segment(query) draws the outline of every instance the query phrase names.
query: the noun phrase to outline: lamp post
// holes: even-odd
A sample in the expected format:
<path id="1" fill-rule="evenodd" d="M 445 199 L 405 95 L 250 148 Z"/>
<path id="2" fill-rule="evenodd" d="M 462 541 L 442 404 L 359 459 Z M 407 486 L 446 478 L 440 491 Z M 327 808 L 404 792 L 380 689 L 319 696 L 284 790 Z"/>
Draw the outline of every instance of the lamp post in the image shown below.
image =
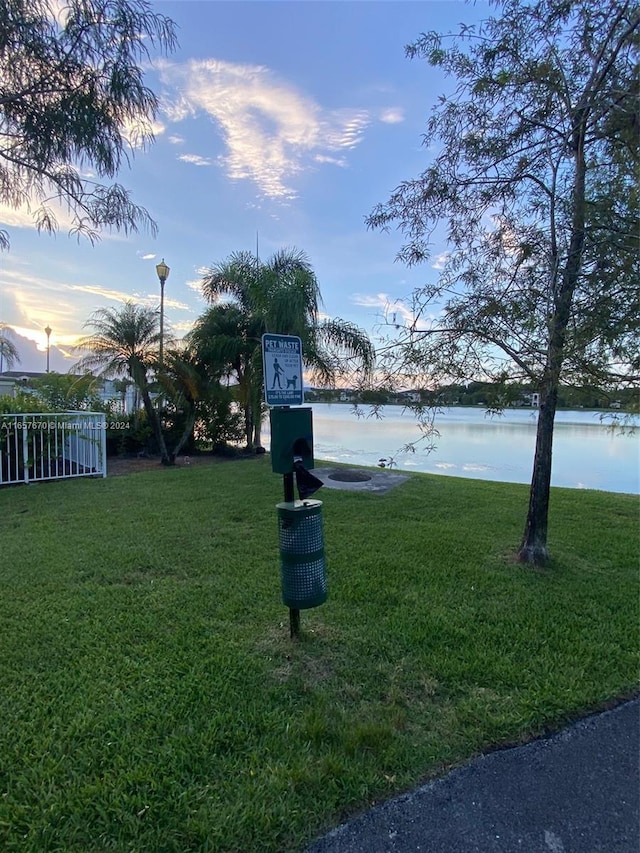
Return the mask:
<path id="1" fill-rule="evenodd" d="M 50 371 L 50 337 L 52 330 L 48 324 L 44 330 L 47 336 L 46 364 L 46 372 L 49 373 Z"/>
<path id="2" fill-rule="evenodd" d="M 163 258 L 160 264 L 156 265 L 156 270 L 160 283 L 161 294 L 160 307 L 160 337 L 159 360 L 160 370 L 163 366 L 163 353 L 164 317 L 164 288 L 166 280 L 169 275 L 170 269 L 166 264 Z"/>

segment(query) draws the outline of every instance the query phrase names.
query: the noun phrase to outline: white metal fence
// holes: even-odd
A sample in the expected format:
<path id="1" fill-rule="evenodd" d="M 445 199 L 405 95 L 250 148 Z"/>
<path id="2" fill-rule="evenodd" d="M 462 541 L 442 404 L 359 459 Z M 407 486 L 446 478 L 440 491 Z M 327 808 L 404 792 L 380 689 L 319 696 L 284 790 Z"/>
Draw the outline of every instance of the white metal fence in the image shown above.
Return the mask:
<path id="1" fill-rule="evenodd" d="M 61 413 L 0 414 L 0 485 L 14 484 L 75 477 L 99 476 L 106 477 L 106 419 L 104 413 L 76 412 Z"/>

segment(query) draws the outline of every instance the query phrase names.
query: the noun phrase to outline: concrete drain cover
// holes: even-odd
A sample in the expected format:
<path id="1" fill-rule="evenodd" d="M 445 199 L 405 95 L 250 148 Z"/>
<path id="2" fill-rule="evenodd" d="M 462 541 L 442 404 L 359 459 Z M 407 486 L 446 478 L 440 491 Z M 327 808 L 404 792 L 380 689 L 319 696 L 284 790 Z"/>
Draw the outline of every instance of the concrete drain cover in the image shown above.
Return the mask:
<path id="1" fill-rule="evenodd" d="M 334 471 L 328 475 L 328 479 L 335 481 L 342 482 L 353 483 L 370 481 L 372 479 L 371 475 L 363 471 L 345 469 L 345 470 Z"/>

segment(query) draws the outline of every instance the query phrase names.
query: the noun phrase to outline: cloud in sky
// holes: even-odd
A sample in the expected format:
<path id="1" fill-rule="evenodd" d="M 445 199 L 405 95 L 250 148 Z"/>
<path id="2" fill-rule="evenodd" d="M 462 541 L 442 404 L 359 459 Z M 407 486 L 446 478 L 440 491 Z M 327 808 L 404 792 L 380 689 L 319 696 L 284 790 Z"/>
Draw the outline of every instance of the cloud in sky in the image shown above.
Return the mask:
<path id="1" fill-rule="evenodd" d="M 406 301 L 399 299 L 394 300 L 387 294 L 382 292 L 375 294 L 354 294 L 351 299 L 353 303 L 362 307 L 379 309 L 382 324 L 396 325 L 406 327 L 412 326 L 417 330 L 425 330 L 429 328 L 436 315 L 432 312 L 427 316 L 416 319 L 416 315 Z"/>
<path id="2" fill-rule="evenodd" d="M 156 306 L 158 300 L 155 294 L 144 296 L 92 285 L 63 285 L 62 287 L 73 292 L 83 293 L 98 297 L 100 299 L 105 299 L 118 302 L 135 301 L 136 304 L 152 307 Z M 185 310 L 190 310 L 189 306 L 173 298 L 166 296 L 164 301 L 165 307 L 170 307 Z"/>
<path id="3" fill-rule="evenodd" d="M 383 123 L 392 124 L 400 123 L 405 120 L 404 111 L 400 108 L 387 108 L 381 112 L 380 119 Z"/>
<path id="4" fill-rule="evenodd" d="M 76 316 L 81 315 L 86 321 L 97 307 L 115 303 L 119 305 L 128 300 L 151 307 L 157 307 L 158 299 L 156 294 L 142 295 L 92 284 L 70 284 L 52 280 L 36 273 L 28 265 L 21 268 L 6 265 L 3 271 L 5 310 L 18 319 L 10 324 L 17 333 L 36 343 L 41 350 L 46 345 L 45 326 L 50 326 L 53 330 L 51 341 L 61 345 L 74 346 L 81 335 L 89 332 L 85 327 L 79 334 Z M 165 308 L 191 312 L 192 307 L 170 296 L 165 299 Z"/>
<path id="5" fill-rule="evenodd" d="M 0 202 L 0 227 L 9 229 L 18 228 L 36 231 L 36 223 L 34 215 L 44 202 L 37 197 L 33 195 L 24 198 L 23 202 L 16 207 Z M 55 220 L 57 232 L 63 235 L 71 232 L 74 227 L 73 214 L 66 205 L 53 196 L 53 190 L 51 187 L 51 193 L 44 205 L 49 211 Z M 126 238 L 122 232 L 105 228 L 100 231 L 99 239 L 123 242 Z M 91 180 L 95 177 L 90 171 L 83 171 L 80 176 Z M 46 188 L 42 198 L 48 197 Z"/>
<path id="6" fill-rule="evenodd" d="M 133 151 L 142 150 L 145 148 L 150 134 L 155 137 L 163 135 L 166 129 L 163 123 L 154 120 L 150 121 L 144 120 L 132 121 L 128 120 L 123 123 L 122 130 L 123 138 Z"/>
<path id="7" fill-rule="evenodd" d="M 185 334 L 193 330 L 196 320 L 192 320 L 190 321 L 184 321 L 176 322 L 171 324 L 171 330 L 175 333 L 179 332 Z"/>
<path id="8" fill-rule="evenodd" d="M 333 157 L 329 155 L 318 154 L 314 156 L 314 161 L 320 163 L 326 163 L 336 165 L 342 167 L 346 167 L 347 163 L 346 159 L 343 157 Z"/>
<path id="9" fill-rule="evenodd" d="M 25 200 L 23 204 L 15 208 L 6 204 L 0 204 L 0 223 L 7 228 L 24 228 L 35 229 L 34 213 L 40 206 L 41 202 L 34 198 Z M 68 231 L 73 226 L 73 218 L 67 209 L 53 199 L 46 204 L 54 216 L 61 232 Z"/>
<path id="10" fill-rule="evenodd" d="M 158 64 L 157 70 L 168 92 L 163 106 L 165 122 L 153 122 L 151 128 L 156 136 L 165 135 L 171 146 L 187 145 L 186 135 L 169 132 L 167 125 L 205 114 L 215 122 L 224 142 L 224 152 L 215 158 L 192 151 L 176 155 L 179 161 L 198 167 L 221 166 L 231 180 L 252 180 L 263 196 L 284 201 L 296 198 L 293 178 L 307 167 L 337 166 L 344 169 L 348 164 L 347 153 L 358 146 L 374 114 L 381 123 L 392 124 L 404 121 L 403 109 L 396 107 L 388 107 L 373 114 L 362 108 L 325 109 L 311 97 L 264 66 L 235 63 L 213 59 L 189 61 L 181 65 L 163 61 Z M 8 227 L 34 228 L 33 220 L 27 205 L 16 210 L 0 204 L 0 220 Z M 54 201 L 50 205 L 56 217 L 61 232 L 68 231 L 73 223 L 68 210 Z M 137 147 L 135 134 L 131 128 L 131 145 Z M 104 236 L 117 240 L 118 235 L 105 232 Z"/>
<path id="11" fill-rule="evenodd" d="M 445 252 L 438 254 L 434 260 L 434 263 L 431 265 L 432 269 L 439 270 L 443 270 L 450 256 L 450 252 Z"/>
<path id="12" fill-rule="evenodd" d="M 209 166 L 213 165 L 210 158 L 206 158 L 199 155 L 191 154 L 180 155 L 178 158 L 181 161 L 186 162 L 199 167 L 205 166 Z"/>
<path id="13" fill-rule="evenodd" d="M 229 178 L 252 180 L 266 197 L 285 200 L 297 196 L 291 179 L 310 162 L 344 165 L 344 157 L 339 155 L 358 145 L 365 129 L 371 120 L 367 111 L 362 109 L 325 110 L 310 97 L 263 66 L 240 64 L 211 59 L 190 61 L 182 65 L 163 62 L 158 68 L 163 84 L 175 90 L 173 101 L 164 106 L 167 119 L 174 124 L 204 112 L 213 119 L 221 132 L 226 151 L 218 158 Z M 186 154 L 179 159 L 198 165 L 210 165 L 208 158 L 195 154 Z M 172 141 L 183 138 L 171 136 Z"/>
<path id="14" fill-rule="evenodd" d="M 14 329 L 17 335 L 28 340 L 35 344 L 38 351 L 42 352 L 46 352 L 47 344 L 47 338 L 46 333 L 42 330 L 29 327 L 15 326 Z M 52 331 L 51 340 L 51 347 L 56 346 L 59 348 L 62 346 L 73 347 L 77 339 L 77 336 L 71 336 L 59 333 L 54 336 Z M 18 364 L 15 369 L 21 369 Z M 20 356 L 22 354 L 19 347 Z M 20 363 L 22 366 L 22 358 Z"/>
<path id="15" fill-rule="evenodd" d="M 382 316 L 390 319 L 392 315 L 399 315 L 405 321 L 409 322 L 413 319 L 413 315 L 402 300 L 394 300 L 387 294 L 382 292 L 375 294 L 354 294 L 351 300 L 353 303 L 362 307 L 379 309 Z"/>

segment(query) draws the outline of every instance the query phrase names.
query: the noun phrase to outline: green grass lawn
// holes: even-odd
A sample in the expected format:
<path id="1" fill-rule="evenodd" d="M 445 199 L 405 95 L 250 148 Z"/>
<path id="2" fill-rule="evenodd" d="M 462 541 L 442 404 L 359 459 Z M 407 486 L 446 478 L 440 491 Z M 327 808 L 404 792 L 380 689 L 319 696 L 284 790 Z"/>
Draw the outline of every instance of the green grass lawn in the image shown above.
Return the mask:
<path id="1" fill-rule="evenodd" d="M 638 690 L 639 499 L 633 496 L 555 489 L 552 494 L 549 541 L 555 562 L 545 571 L 521 567 L 511 560 L 525 520 L 527 487 L 418 474 L 387 495 L 322 490 L 330 598 L 321 608 L 302 612 L 303 638 L 290 641 L 287 610 L 281 603 L 275 503 L 282 499 L 282 478 L 273 474 L 266 457 L 97 480 L 77 480 L 0 490 L 0 849 L 5 853 L 124 851 L 275 853 L 295 851 L 348 816 L 495 746 L 527 739 Z"/>

